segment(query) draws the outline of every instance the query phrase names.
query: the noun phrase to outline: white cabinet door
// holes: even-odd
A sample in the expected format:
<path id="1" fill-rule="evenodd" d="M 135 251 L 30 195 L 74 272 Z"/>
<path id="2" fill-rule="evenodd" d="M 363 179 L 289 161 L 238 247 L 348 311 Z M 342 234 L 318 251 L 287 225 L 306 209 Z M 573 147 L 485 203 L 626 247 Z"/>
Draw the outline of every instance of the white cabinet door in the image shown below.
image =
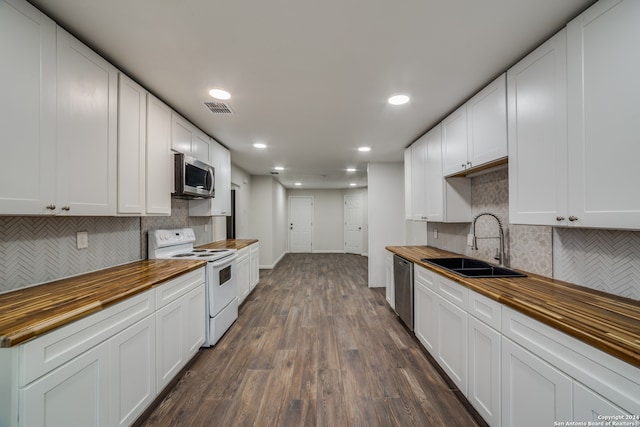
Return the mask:
<path id="1" fill-rule="evenodd" d="M 192 140 L 194 137 L 195 128 L 186 120 L 173 111 L 172 114 L 172 140 L 171 145 L 172 149 L 178 152 L 192 155 Z"/>
<path id="2" fill-rule="evenodd" d="M 429 284 L 423 279 L 418 277 L 418 266 L 414 266 L 414 304 L 414 333 L 418 339 L 429 353 L 435 357 L 437 353 L 437 334 L 438 330 L 437 325 L 437 309 L 438 295 L 431 289 Z"/>
<path id="3" fill-rule="evenodd" d="M 145 212 L 146 160 L 146 90 L 125 75 L 120 72 L 118 86 L 118 213 L 142 216 Z"/>
<path id="4" fill-rule="evenodd" d="M 17 214 L 34 215 L 54 213 L 55 206 L 56 136 L 56 27 L 54 22 L 25 1 L 15 0 L 0 1 L 0 50 L 2 57 L 0 64 L 0 142 L 0 211 L 4 214 Z"/>
<path id="5" fill-rule="evenodd" d="M 129 426 L 136 420 L 153 401 L 156 395 L 155 344 L 156 333 L 155 328 L 155 316 L 151 315 L 131 326 L 114 337 L 109 341 L 111 354 L 110 394 L 111 424 L 119 426 Z"/>
<path id="6" fill-rule="evenodd" d="M 469 167 L 473 168 L 507 156 L 507 130 L 506 97 L 506 76 L 502 74 L 467 102 L 467 127 L 468 133 L 467 148 Z"/>
<path id="7" fill-rule="evenodd" d="M 210 150 L 209 137 L 198 129 L 195 129 L 193 135 L 191 150 L 191 154 L 197 159 L 208 164 L 212 163 L 210 156 Z"/>
<path id="8" fill-rule="evenodd" d="M 624 415 L 631 415 L 626 412 L 603 397 L 599 395 L 579 382 L 573 381 L 573 420 L 585 422 L 591 421 L 600 422 L 604 420 L 598 416 L 624 416 L 619 420 L 632 422 L 633 418 L 625 420 Z M 633 414 L 637 417 L 639 414 Z"/>
<path id="9" fill-rule="evenodd" d="M 238 299 L 238 304 L 242 303 L 250 292 L 251 288 L 250 255 L 250 251 L 248 247 L 238 251 L 237 266 L 237 277 Z"/>
<path id="10" fill-rule="evenodd" d="M 502 425 L 507 426 L 537 427 L 542 426 L 553 426 L 555 421 L 571 420 L 572 414 L 572 382 L 571 378 L 547 363 L 503 336 L 502 346 Z"/>
<path id="11" fill-rule="evenodd" d="M 37 380 L 20 390 L 19 397 L 20 404 L 19 415 L 20 425 L 24 427 L 61 426 L 70 427 L 103 426 L 110 425 L 109 414 L 109 343 L 105 342 L 84 353 L 57 369 Z"/>
<path id="12" fill-rule="evenodd" d="M 567 29 L 568 102 L 569 218 L 574 226 L 640 229 L 640 200 L 638 189 L 640 178 L 640 169 L 637 164 L 640 153 L 638 138 L 640 134 L 640 85 L 637 80 L 640 73 L 640 55 L 635 54 L 640 44 L 640 2 L 633 0 L 601 0 L 568 24 Z"/>
<path id="13" fill-rule="evenodd" d="M 509 150 L 509 219 L 510 223 L 547 225 L 561 225 L 567 223 L 567 119 L 566 34 L 566 29 L 558 33 L 510 69 L 507 74 Z"/>
<path id="14" fill-rule="evenodd" d="M 71 215 L 116 215 L 117 167 L 117 71 L 113 66 L 58 26 L 57 37 L 58 80 L 57 91 L 57 178 L 57 196 L 60 213 Z"/>
<path id="15" fill-rule="evenodd" d="M 259 282 L 259 243 L 255 243 L 250 246 L 250 274 L 251 278 L 250 283 L 250 290 L 252 291 Z"/>
<path id="16" fill-rule="evenodd" d="M 466 104 L 459 108 L 442 121 L 442 144 L 443 166 L 443 172 L 445 176 L 455 174 L 465 170 L 469 167 L 467 155 L 467 141 L 468 137 L 467 126 L 467 107 Z"/>
<path id="17" fill-rule="evenodd" d="M 187 362 L 194 356 L 205 341 L 206 337 L 206 303 L 205 290 L 204 285 L 191 291 L 183 297 L 186 308 L 185 315 L 186 314 L 184 335 L 185 339 L 184 343 Z"/>
<path id="18" fill-rule="evenodd" d="M 424 158 L 425 180 L 423 185 L 425 189 L 425 208 L 426 218 L 431 222 L 440 222 L 444 221 L 444 189 L 445 181 L 443 177 L 442 160 L 442 137 L 441 126 L 439 123 L 425 135 L 424 144 Z"/>
<path id="19" fill-rule="evenodd" d="M 426 135 L 424 135 L 411 145 L 411 178 L 412 188 L 411 193 L 412 215 L 412 220 L 417 221 L 427 221 L 427 216 L 426 212 L 427 208 L 426 177 L 427 177 L 426 164 Z"/>
<path id="20" fill-rule="evenodd" d="M 186 308 L 181 297 L 163 307 L 156 312 L 156 374 L 157 389 L 159 392 L 163 390 L 171 380 L 187 362 L 187 357 L 184 343 L 185 341 L 184 331 L 186 330 Z"/>
<path id="21" fill-rule="evenodd" d="M 436 302 L 437 330 L 437 340 L 435 357 L 440 365 L 463 394 L 467 395 L 467 347 L 468 337 L 467 314 L 464 310 L 451 303 L 438 295 Z"/>
<path id="22" fill-rule="evenodd" d="M 412 150 L 411 146 L 405 149 L 404 154 L 404 179 L 405 201 L 405 220 L 411 220 L 413 211 L 412 208 Z"/>
<path id="23" fill-rule="evenodd" d="M 468 351 L 469 362 L 468 371 L 468 388 L 467 399 L 489 425 L 493 427 L 500 426 L 501 409 L 500 392 L 500 383 L 501 337 L 500 333 L 472 316 L 469 316 L 468 321 L 469 336 Z"/>
<path id="24" fill-rule="evenodd" d="M 171 109 L 151 94 L 147 94 L 147 116 L 146 149 L 146 215 L 171 215 L 171 194 L 173 190 L 173 159 L 171 149 Z"/>
<path id="25" fill-rule="evenodd" d="M 393 253 L 389 251 L 385 251 L 385 277 L 386 295 L 386 299 L 392 309 L 395 309 L 395 296 L 393 266 Z"/>

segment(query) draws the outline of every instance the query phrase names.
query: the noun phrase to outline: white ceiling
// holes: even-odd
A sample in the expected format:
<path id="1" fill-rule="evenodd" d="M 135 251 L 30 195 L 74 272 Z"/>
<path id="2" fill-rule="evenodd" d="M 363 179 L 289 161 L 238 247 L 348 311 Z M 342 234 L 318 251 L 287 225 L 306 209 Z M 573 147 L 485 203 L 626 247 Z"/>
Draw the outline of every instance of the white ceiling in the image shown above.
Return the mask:
<path id="1" fill-rule="evenodd" d="M 188 119 L 231 150 L 232 162 L 252 175 L 268 175 L 277 164 L 287 168 L 277 177 L 289 189 L 299 180 L 305 188 L 346 188 L 351 181 L 366 186 L 366 164 L 371 161 L 402 161 L 404 148 L 486 84 L 559 29 L 594 0 L 315 0 L 187 0 L 30 0 L 36 6 Z M 234 115 L 214 115 L 203 105 L 211 88 L 222 87 L 233 94 L 228 103 Z M 396 92 L 410 95 L 409 105 L 391 107 L 385 100 Z M 357 146 L 371 146 L 371 153 L 358 153 Z M 252 148 L 256 141 L 269 145 L 265 150 Z M 358 167 L 358 173 L 346 173 L 346 167 Z"/>

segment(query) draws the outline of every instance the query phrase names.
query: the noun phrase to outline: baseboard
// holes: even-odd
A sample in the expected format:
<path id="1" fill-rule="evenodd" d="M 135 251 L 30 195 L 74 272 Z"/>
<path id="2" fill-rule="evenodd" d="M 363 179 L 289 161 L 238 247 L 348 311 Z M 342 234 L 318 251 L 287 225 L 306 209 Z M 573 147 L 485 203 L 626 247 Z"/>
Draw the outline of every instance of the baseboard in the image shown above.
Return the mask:
<path id="1" fill-rule="evenodd" d="M 282 259 L 286 254 L 286 252 L 285 252 L 281 254 L 281 255 L 273 264 L 269 265 L 259 265 L 259 269 L 274 269 L 277 265 Z"/>

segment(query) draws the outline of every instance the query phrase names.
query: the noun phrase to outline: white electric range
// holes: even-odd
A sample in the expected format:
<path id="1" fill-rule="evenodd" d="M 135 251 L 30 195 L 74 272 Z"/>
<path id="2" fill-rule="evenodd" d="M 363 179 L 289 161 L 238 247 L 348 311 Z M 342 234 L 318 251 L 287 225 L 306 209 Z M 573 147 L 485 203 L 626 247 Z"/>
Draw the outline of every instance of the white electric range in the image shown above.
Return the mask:
<path id="1" fill-rule="evenodd" d="M 185 228 L 181 229 L 172 229 L 150 230 L 148 236 L 148 259 L 168 259 L 201 260 L 207 261 L 205 269 L 206 293 L 206 311 L 207 315 L 206 326 L 206 340 L 203 346 L 209 347 L 215 345 L 222 336 L 235 321 L 238 316 L 237 284 L 236 275 L 236 261 L 237 255 L 235 249 L 195 249 L 193 245 L 196 239 L 193 229 Z"/>

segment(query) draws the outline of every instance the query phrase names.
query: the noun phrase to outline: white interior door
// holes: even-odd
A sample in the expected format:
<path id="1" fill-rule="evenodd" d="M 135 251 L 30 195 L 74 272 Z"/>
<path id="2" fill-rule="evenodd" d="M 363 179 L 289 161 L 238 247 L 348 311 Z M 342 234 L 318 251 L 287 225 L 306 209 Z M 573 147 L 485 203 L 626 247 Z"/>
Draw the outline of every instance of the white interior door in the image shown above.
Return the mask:
<path id="1" fill-rule="evenodd" d="M 308 253 L 312 252 L 313 211 L 313 197 L 295 196 L 290 196 L 289 201 L 289 252 L 297 252 Z"/>
<path id="2" fill-rule="evenodd" d="M 344 195 L 344 237 L 345 241 L 344 248 L 346 253 L 362 254 L 362 221 L 363 215 L 362 198 L 361 194 Z"/>

